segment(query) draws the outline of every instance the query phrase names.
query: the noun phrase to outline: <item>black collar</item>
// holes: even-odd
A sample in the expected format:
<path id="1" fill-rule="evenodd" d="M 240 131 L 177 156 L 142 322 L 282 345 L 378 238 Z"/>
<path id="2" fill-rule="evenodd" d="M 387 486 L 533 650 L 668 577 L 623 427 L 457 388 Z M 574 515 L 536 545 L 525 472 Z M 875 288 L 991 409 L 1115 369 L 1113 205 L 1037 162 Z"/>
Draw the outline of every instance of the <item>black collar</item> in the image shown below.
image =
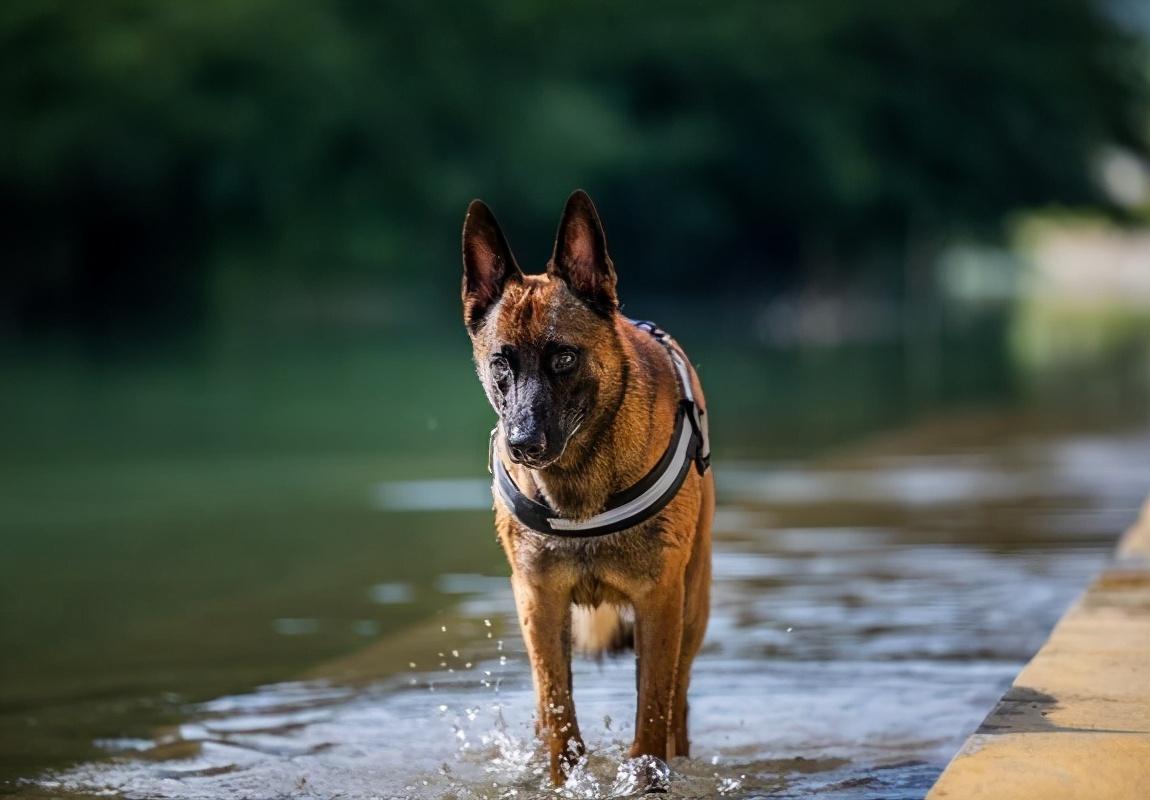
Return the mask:
<path id="1" fill-rule="evenodd" d="M 493 430 L 490 463 L 496 494 L 521 523 L 537 532 L 561 537 L 584 538 L 606 535 L 633 527 L 653 517 L 669 504 L 681 487 L 693 462 L 701 476 L 709 467 L 710 453 L 705 410 L 695 402 L 691 380 L 691 369 L 681 351 L 668 335 L 651 322 L 631 321 L 635 326 L 647 332 L 666 348 L 674 366 L 681 397 L 670 443 L 660 459 L 645 476 L 632 486 L 609 497 L 602 511 L 588 519 L 574 520 L 562 517 L 547 504 L 531 499 L 520 490 L 495 452 L 494 441 L 498 428 Z"/>

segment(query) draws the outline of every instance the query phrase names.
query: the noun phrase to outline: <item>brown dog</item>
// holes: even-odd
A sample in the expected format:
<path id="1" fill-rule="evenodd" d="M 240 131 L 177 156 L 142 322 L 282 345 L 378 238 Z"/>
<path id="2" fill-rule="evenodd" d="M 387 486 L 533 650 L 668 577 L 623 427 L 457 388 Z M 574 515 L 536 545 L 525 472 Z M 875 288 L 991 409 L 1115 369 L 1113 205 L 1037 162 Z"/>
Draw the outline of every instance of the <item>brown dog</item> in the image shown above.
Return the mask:
<path id="1" fill-rule="evenodd" d="M 632 609 L 639 688 L 632 756 L 688 756 L 687 695 L 691 664 L 703 640 L 709 609 L 711 531 L 714 497 L 701 387 L 678 346 L 650 323 L 633 323 L 618 312 L 615 274 L 598 214 L 586 193 L 577 190 L 568 200 L 545 274 L 522 274 L 491 211 L 479 200 L 470 204 L 463 230 L 463 307 L 479 377 L 500 421 L 492 436 L 496 529 L 511 566 L 515 601 L 534 676 L 538 732 L 549 748 L 551 780 L 559 786 L 584 749 L 573 706 L 570 659 L 573 644 L 594 654 L 628 643 L 631 633 L 619 612 Z"/>

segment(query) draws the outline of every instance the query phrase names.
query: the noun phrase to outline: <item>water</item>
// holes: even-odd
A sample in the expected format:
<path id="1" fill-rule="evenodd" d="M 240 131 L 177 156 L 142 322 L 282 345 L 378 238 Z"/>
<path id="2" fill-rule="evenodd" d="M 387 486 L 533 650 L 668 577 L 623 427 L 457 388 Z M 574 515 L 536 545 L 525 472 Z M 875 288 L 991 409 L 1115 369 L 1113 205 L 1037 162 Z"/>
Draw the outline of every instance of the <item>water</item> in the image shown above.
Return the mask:
<path id="1" fill-rule="evenodd" d="M 696 663 L 691 697 L 694 758 L 672 763 L 674 797 L 921 797 L 963 738 L 975 727 L 1111 547 L 1150 485 L 1150 430 L 1141 428 L 1088 436 L 1018 430 L 1004 438 L 995 425 L 974 420 L 965 426 L 924 428 L 907 442 L 877 443 L 816 463 L 735 463 L 722 465 L 716 528 L 714 610 L 706 647 Z M 454 607 L 404 632 L 307 671 L 294 680 L 178 707 L 179 722 L 135 737 L 102 739 L 103 758 L 13 786 L 17 793 L 111 794 L 140 798 L 307 797 L 545 797 L 544 766 L 532 743 L 530 682 L 505 580 L 495 576 L 457 573 L 440 576 L 441 589 L 461 599 Z M 607 797 L 628 791 L 624 752 L 632 731 L 634 689 L 632 663 L 622 659 L 576 665 L 577 706 L 592 755 L 560 794 L 572 797 Z M 374 587 L 385 603 L 400 605 L 412 599 L 393 584 Z M 404 483 L 381 492 L 403 507 Z M 282 635 L 313 636 L 322 623 L 316 623 Z M 395 660 L 415 663 L 394 671 Z"/>
<path id="2" fill-rule="evenodd" d="M 66 392 L 39 407 L 35 425 L 5 431 L 17 457 L 4 463 L 6 553 L 1 565 L 0 791 L 24 797 L 231 798 L 501 798 L 622 796 L 634 789 L 636 768 L 623 758 L 633 730 L 634 676 L 630 659 L 575 664 L 576 704 L 591 756 L 557 795 L 548 788 L 531 729 L 532 691 L 500 552 L 494 544 L 482 469 L 486 415 L 465 363 L 404 361 L 407 377 L 439 387 L 374 419 L 391 377 L 362 384 L 368 364 L 326 361 L 324 366 L 265 372 L 266 384 L 151 374 L 141 387 L 105 374 L 83 393 L 83 414 Z M 691 689 L 693 758 L 671 763 L 673 797 L 920 798 L 1110 551 L 1150 487 L 1150 421 L 1141 400 L 1105 415 L 996 400 L 981 411 L 948 411 L 866 438 L 837 435 L 850 443 L 797 459 L 812 436 L 785 437 L 797 417 L 752 415 L 754 387 L 738 380 L 739 358 L 711 366 L 713 402 L 739 391 L 719 434 L 733 444 L 718 462 L 713 616 Z M 789 387 L 788 409 L 832 397 L 850 418 L 848 396 L 820 379 L 805 393 Z M 313 420 L 302 408 L 331 406 L 335 391 L 342 413 Z M 825 402 L 803 420 L 818 429 L 833 407 Z"/>

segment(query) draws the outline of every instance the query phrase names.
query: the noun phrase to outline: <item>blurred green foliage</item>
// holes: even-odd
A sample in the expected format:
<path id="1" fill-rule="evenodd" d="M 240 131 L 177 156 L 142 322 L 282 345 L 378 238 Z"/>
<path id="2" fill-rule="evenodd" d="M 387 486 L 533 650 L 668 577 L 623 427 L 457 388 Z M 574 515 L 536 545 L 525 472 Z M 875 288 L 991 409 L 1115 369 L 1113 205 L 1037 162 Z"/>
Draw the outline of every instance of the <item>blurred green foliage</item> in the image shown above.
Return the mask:
<path id="1" fill-rule="evenodd" d="M 253 314 L 326 292 L 360 301 L 336 310 L 344 318 L 456 313 L 458 227 L 467 200 L 481 195 L 499 211 L 526 268 L 541 266 L 561 203 L 576 185 L 589 189 L 602 209 L 626 286 L 655 291 L 768 292 L 811 277 L 901 285 L 901 254 L 917 243 L 960 232 L 994 236 L 1009 213 L 1046 204 L 1105 205 L 1092 177 L 1093 159 L 1105 144 L 1146 152 L 1146 59 L 1139 41 L 1088 0 L 874 2 L 566 2 L 412 3 L 365 0 L 191 3 L 180 0 L 9 0 L 0 7 L 0 260 L 0 328 L 15 333 L 181 329 Z"/>

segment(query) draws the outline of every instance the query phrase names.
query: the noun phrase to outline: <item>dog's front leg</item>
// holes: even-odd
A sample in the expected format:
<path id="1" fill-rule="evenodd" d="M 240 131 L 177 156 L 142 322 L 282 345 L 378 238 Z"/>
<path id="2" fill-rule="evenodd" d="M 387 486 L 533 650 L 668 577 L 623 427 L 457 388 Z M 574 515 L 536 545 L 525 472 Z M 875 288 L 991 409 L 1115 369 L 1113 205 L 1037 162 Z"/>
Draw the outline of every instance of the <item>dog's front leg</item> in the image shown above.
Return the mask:
<path id="1" fill-rule="evenodd" d="M 636 622 L 635 638 L 638 676 L 638 695 L 636 711 L 636 736 L 631 749 L 631 757 L 649 755 L 665 760 L 668 756 L 668 736 L 672 723 L 673 696 L 683 629 L 683 588 L 681 580 L 663 582 L 640 600 L 635 602 Z"/>
<path id="2" fill-rule="evenodd" d="M 571 604 L 570 591 L 538 586 L 519 576 L 512 576 L 512 583 L 520 623 L 532 668 L 537 704 L 537 732 L 548 748 L 552 783 L 557 786 L 563 784 L 570 769 L 585 750 L 578 727 L 573 702 L 571 672 Z"/>

